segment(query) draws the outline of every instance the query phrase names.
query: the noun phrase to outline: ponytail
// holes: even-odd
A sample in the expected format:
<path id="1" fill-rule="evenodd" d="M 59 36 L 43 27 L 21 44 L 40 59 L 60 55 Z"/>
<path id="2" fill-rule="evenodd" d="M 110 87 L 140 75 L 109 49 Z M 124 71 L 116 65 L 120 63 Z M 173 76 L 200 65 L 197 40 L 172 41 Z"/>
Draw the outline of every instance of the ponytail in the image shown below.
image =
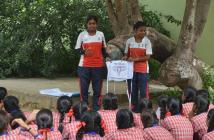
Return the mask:
<path id="1" fill-rule="evenodd" d="M 72 114 L 73 116 L 72 112 L 70 112 L 72 105 L 72 101 L 70 97 L 68 96 L 61 96 L 57 101 L 57 109 L 60 114 L 59 123 L 58 131 L 59 130 L 62 134 L 63 128 L 63 124 L 65 116 L 66 118 L 65 114 L 68 113 L 68 115 L 70 118 L 69 123 L 71 122 Z"/>
<path id="2" fill-rule="evenodd" d="M 164 119 L 165 117 L 166 111 L 167 113 L 166 108 L 168 97 L 167 95 L 162 95 L 158 97 L 158 105 L 160 108 L 160 119 Z"/>
<path id="3" fill-rule="evenodd" d="M 102 120 L 100 115 L 96 112 L 86 112 L 82 115 L 80 124 L 76 127 L 78 127 L 78 130 L 76 134 L 76 138 L 77 140 L 81 140 L 83 139 L 83 135 L 88 133 L 99 134 L 102 138 L 105 134 L 106 130 L 106 126 L 103 120 Z"/>

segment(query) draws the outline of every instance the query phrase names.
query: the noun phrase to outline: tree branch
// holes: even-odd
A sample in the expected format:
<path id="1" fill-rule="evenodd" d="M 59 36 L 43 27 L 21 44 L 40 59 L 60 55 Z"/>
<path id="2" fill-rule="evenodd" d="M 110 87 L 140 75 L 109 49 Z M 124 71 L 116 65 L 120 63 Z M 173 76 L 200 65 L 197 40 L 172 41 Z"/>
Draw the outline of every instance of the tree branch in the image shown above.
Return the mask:
<path id="1" fill-rule="evenodd" d="M 111 21 L 113 30 L 116 35 L 117 29 L 118 31 L 118 27 L 117 14 L 115 12 L 113 5 L 112 0 L 105 0 L 108 14 L 110 21 Z"/>
<path id="2" fill-rule="evenodd" d="M 200 38 L 201 35 L 205 26 L 207 19 L 208 13 L 210 8 L 211 2 L 211 0 L 198 0 L 197 3 L 197 5 L 195 15 L 196 16 L 195 21 L 195 26 L 194 24 L 195 28 L 195 42 L 197 42 L 198 38 Z"/>
<path id="3" fill-rule="evenodd" d="M 142 20 L 141 11 L 140 13 L 140 8 L 138 0 L 128 0 L 129 10 L 131 20 L 130 18 L 130 20 L 132 25 L 138 21 Z"/>

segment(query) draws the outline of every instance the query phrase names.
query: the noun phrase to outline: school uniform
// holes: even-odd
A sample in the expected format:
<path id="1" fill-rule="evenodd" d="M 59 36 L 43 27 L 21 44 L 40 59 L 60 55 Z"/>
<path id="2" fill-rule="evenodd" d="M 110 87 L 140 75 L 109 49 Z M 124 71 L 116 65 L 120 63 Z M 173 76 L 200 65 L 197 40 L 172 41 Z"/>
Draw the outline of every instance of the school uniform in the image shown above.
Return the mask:
<path id="1" fill-rule="evenodd" d="M 131 95 L 131 102 L 133 111 L 137 112 L 138 102 L 138 91 L 140 91 L 140 97 L 143 98 L 148 97 L 148 78 L 149 68 L 148 61 L 141 61 L 137 62 L 134 62 L 134 71 L 133 78 L 132 80 L 128 80 L 128 90 Z M 136 42 L 134 37 L 132 37 L 128 39 L 126 43 L 125 53 L 126 53 L 128 57 L 136 58 L 143 57 L 147 55 L 152 55 L 152 46 L 150 40 L 146 37 L 145 36 L 142 40 L 142 42 L 138 43 Z"/>
<path id="2" fill-rule="evenodd" d="M 193 102 L 189 102 L 189 103 L 182 104 L 183 110 L 183 112 L 182 112 L 184 116 L 188 117 L 189 114 L 192 110 L 194 102 L 193 104 Z"/>
<path id="3" fill-rule="evenodd" d="M 28 131 L 27 131 L 24 129 L 20 127 L 17 128 L 8 132 L 9 134 L 14 135 L 20 135 L 26 137 L 30 139 L 34 139 L 34 135 L 33 137 L 32 134 Z M 37 131 L 38 127 L 38 126 L 34 124 L 35 125 L 29 125 L 29 126 L 32 130 Z"/>
<path id="4" fill-rule="evenodd" d="M 202 140 L 214 140 L 214 131 L 211 131 L 211 132 L 204 134 L 204 137 L 203 135 Z"/>
<path id="5" fill-rule="evenodd" d="M 152 126 L 154 127 L 146 128 L 143 130 L 144 134 L 144 139 L 147 140 L 174 140 L 174 139 L 171 133 L 162 127 L 160 126 Z"/>
<path id="6" fill-rule="evenodd" d="M 166 129 L 171 133 L 175 140 L 193 140 L 193 130 L 191 122 L 185 117 L 181 115 L 176 115 L 172 116 L 169 116 L 165 118 L 165 119 L 161 121 L 161 126 Z"/>
<path id="7" fill-rule="evenodd" d="M 81 100 L 87 102 L 88 102 L 88 92 L 90 81 L 92 81 L 93 92 L 93 108 L 95 111 L 99 110 L 101 103 L 101 95 L 103 78 L 104 68 L 104 56 L 103 51 L 106 46 L 105 38 L 103 33 L 99 31 L 96 31 L 96 34 L 92 36 L 86 31 L 82 31 L 84 32 L 81 32 L 77 40 L 76 46 L 75 49 L 81 49 L 82 51 L 78 68 L 78 73 L 80 85 L 80 92 Z M 87 49 L 91 51 L 92 52 L 92 56 L 88 56 L 84 55 L 84 50 Z"/>
<path id="8" fill-rule="evenodd" d="M 62 140 L 62 136 L 60 132 L 56 130 L 56 131 L 53 129 L 51 129 L 51 130 L 47 132 L 47 139 L 50 140 Z M 46 135 L 39 132 L 41 130 L 38 130 L 39 134 L 38 135 L 35 139 L 36 140 L 41 140 L 45 139 L 45 136 L 43 135 Z"/>
<path id="9" fill-rule="evenodd" d="M 207 112 L 203 113 L 202 113 L 193 117 L 194 118 L 191 118 L 192 125 L 194 130 L 194 133 L 198 133 L 200 139 L 201 138 L 202 138 L 204 134 L 208 133 L 207 132 L 208 126 L 207 128 L 206 122 L 207 116 Z"/>
<path id="10" fill-rule="evenodd" d="M 60 115 L 61 117 L 60 113 L 56 112 L 51 113 L 53 114 L 53 121 L 54 129 L 57 130 L 58 130 L 59 125 L 60 121 L 59 123 L 60 119 Z M 71 117 L 70 117 L 66 114 L 65 114 L 63 122 L 63 126 L 64 126 L 69 123 L 75 120 L 73 116 Z"/>
<path id="11" fill-rule="evenodd" d="M 65 125 L 62 133 L 63 140 L 69 140 L 76 139 L 76 135 L 79 128 L 78 127 L 79 123 L 80 125 L 80 121 L 72 121 L 72 122 Z"/>
<path id="12" fill-rule="evenodd" d="M 118 110 L 99 110 L 98 112 L 101 116 L 101 117 L 104 121 L 106 125 L 107 132 L 109 133 L 114 131 L 117 130 L 116 121 L 116 114 Z"/>
<path id="13" fill-rule="evenodd" d="M 144 140 L 143 136 L 142 129 L 137 128 L 133 127 L 132 128 L 124 129 L 119 129 L 106 135 L 105 138 L 107 140 L 132 140 L 130 139 L 137 140 Z"/>
<path id="14" fill-rule="evenodd" d="M 15 134 L 10 134 L 6 133 L 4 134 L 0 134 L 0 140 L 30 140 L 30 139 L 21 135 Z"/>
<path id="15" fill-rule="evenodd" d="M 139 113 L 133 113 L 134 121 L 135 127 L 139 127 L 139 128 L 143 129 L 144 127 L 141 120 L 141 114 Z"/>

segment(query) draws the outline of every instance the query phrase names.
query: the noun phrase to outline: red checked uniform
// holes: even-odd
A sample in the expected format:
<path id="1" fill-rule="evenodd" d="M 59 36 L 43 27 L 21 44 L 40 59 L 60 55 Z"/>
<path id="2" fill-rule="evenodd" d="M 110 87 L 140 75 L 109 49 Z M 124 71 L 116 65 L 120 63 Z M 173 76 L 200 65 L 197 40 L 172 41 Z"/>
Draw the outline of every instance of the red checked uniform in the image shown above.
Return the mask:
<path id="1" fill-rule="evenodd" d="M 50 140 L 62 140 L 62 136 L 60 132 L 58 131 L 49 131 L 51 132 L 47 132 L 47 139 Z M 44 140 L 45 136 L 44 137 L 41 133 L 37 138 L 34 139 L 37 140 Z"/>
<path id="2" fill-rule="evenodd" d="M 204 134 L 208 133 L 207 132 L 208 126 L 207 128 L 206 121 L 207 117 L 207 113 L 205 112 L 206 113 L 202 113 L 193 117 L 194 118 L 191 118 L 192 125 L 195 133 L 198 133 L 200 138 L 202 138 Z"/>
<path id="3" fill-rule="evenodd" d="M 135 127 L 144 128 L 141 120 L 141 114 L 139 113 L 133 113 L 134 119 Z"/>
<path id="4" fill-rule="evenodd" d="M 60 113 L 56 112 L 51 113 L 53 114 L 53 120 L 54 130 L 57 130 L 59 126 Z M 70 120 L 70 116 L 69 118 L 66 114 L 64 118 L 63 125 L 64 125 L 68 124 Z M 72 122 L 74 119 L 74 117 L 72 117 L 71 120 Z"/>
<path id="5" fill-rule="evenodd" d="M 162 127 L 160 126 L 152 126 L 154 127 L 146 128 L 143 130 L 144 134 L 144 139 L 147 140 L 174 140 L 174 139 L 171 133 Z"/>
<path id="6" fill-rule="evenodd" d="M 187 117 L 188 117 L 188 115 L 192 110 L 193 106 L 193 102 L 189 102 L 189 103 L 182 104 L 183 110 L 183 115 Z"/>
<path id="7" fill-rule="evenodd" d="M 74 121 L 65 125 L 62 133 L 63 139 L 64 140 L 69 140 L 76 139 L 76 135 L 78 130 L 78 124 L 80 124 L 80 121 Z"/>
<path id="8" fill-rule="evenodd" d="M 102 118 L 105 122 L 107 129 L 108 133 L 110 133 L 116 130 L 117 130 L 116 121 L 116 116 L 117 110 L 100 110 L 98 111 Z"/>
<path id="9" fill-rule="evenodd" d="M 137 128 L 133 127 L 132 128 L 124 129 L 119 129 L 113 132 L 106 135 L 105 138 L 107 140 L 132 140 L 130 139 L 135 140 L 144 140 L 143 136 L 142 129 Z"/>
<path id="10" fill-rule="evenodd" d="M 205 134 L 202 138 L 202 140 L 214 140 L 214 131 L 212 131 L 210 132 Z"/>
<path id="11" fill-rule="evenodd" d="M 176 140 L 193 140 L 193 130 L 191 122 L 186 117 L 179 115 L 175 115 L 173 116 L 169 116 L 165 118 L 165 119 L 161 121 L 161 126 L 168 130 L 172 135 L 175 139 Z"/>
<path id="12" fill-rule="evenodd" d="M 0 135 L 0 140 L 30 140 L 30 139 L 21 135 L 15 134 L 17 135 L 13 134 L 15 135 L 10 134 L 12 135 L 6 134 L 2 135 Z"/>

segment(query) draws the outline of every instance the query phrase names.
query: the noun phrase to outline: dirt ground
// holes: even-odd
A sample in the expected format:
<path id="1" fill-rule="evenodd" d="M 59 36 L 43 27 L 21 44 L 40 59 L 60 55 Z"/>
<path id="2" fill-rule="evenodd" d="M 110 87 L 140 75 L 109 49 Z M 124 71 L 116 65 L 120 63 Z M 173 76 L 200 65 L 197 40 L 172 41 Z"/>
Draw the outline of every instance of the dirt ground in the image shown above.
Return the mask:
<path id="1" fill-rule="evenodd" d="M 58 88 L 62 91 L 73 92 L 79 91 L 79 82 L 77 78 L 59 78 L 51 80 L 49 79 L 41 78 L 37 78 L 19 79 L 11 78 L 9 79 L 0 80 L 0 86 L 6 87 L 8 90 L 9 94 L 17 96 L 19 98 L 21 106 L 27 110 L 29 110 L 46 107 L 45 108 L 55 109 L 56 107 L 56 102 L 57 98 L 55 97 L 42 95 L 38 93 L 40 89 L 54 88 Z M 118 82 L 120 83 L 115 83 L 115 92 L 118 96 L 119 100 L 121 106 L 128 106 L 128 102 L 126 94 L 127 86 L 126 87 L 126 82 Z M 150 84 L 150 92 L 165 90 L 167 89 L 167 87 L 160 85 L 156 85 Z M 114 82 L 109 82 L 109 92 L 114 92 Z M 103 93 L 106 93 L 107 89 L 106 85 L 106 81 L 104 81 L 103 86 Z M 78 97 L 74 99 L 75 102 L 79 101 L 79 97 Z M 92 90 L 91 85 L 89 91 L 89 92 L 93 93 Z"/>

